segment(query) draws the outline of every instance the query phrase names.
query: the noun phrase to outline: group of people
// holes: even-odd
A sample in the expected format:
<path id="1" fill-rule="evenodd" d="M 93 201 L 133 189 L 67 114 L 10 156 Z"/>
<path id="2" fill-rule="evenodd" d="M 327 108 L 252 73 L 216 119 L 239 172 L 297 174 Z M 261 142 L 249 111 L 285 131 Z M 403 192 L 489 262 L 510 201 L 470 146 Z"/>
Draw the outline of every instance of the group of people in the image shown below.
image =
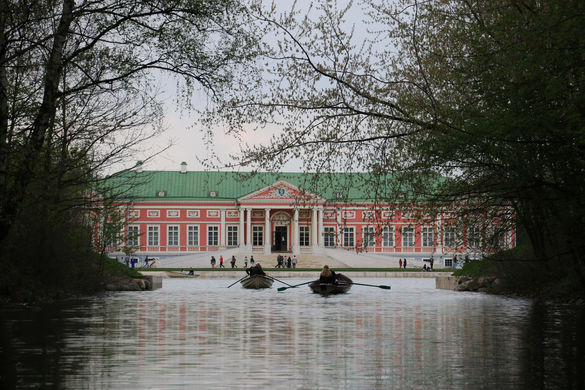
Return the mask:
<path id="1" fill-rule="evenodd" d="M 277 263 L 275 267 L 276 268 L 296 268 L 297 260 L 297 259 L 296 255 L 293 255 L 292 260 L 290 256 L 286 259 L 283 255 L 278 255 L 277 258 Z"/>
<path id="2" fill-rule="evenodd" d="M 406 269 L 407 265 L 407 260 L 405 257 L 404 259 L 400 258 L 399 261 L 399 268 L 403 268 Z"/>
<path id="3" fill-rule="evenodd" d="M 232 268 L 237 268 L 236 264 L 236 260 L 235 256 L 232 256 L 230 261 L 231 267 Z M 212 268 L 215 268 L 216 263 L 216 259 L 215 256 L 211 256 L 210 263 Z M 225 268 L 224 264 L 224 260 L 222 255 L 220 255 L 219 262 L 219 268 Z M 248 261 L 247 259 L 247 255 L 244 260 L 245 266 L 246 268 L 247 266 Z M 252 255 L 250 261 L 252 265 L 254 264 L 254 260 Z"/>

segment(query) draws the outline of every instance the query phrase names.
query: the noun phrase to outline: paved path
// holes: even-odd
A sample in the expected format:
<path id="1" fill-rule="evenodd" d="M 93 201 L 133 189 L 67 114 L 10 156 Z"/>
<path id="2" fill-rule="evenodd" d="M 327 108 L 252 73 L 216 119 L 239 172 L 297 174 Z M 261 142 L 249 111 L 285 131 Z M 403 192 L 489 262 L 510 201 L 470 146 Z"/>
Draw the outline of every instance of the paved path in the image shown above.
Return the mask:
<path id="1" fill-rule="evenodd" d="M 298 268 L 320 268 L 326 264 L 333 268 L 399 268 L 399 258 L 407 257 L 407 268 L 422 268 L 423 264 L 422 260 L 400 255 L 369 253 L 361 253 L 359 254 L 341 249 L 325 249 L 322 254 L 304 254 L 302 253 L 297 255 L 298 260 L 297 265 Z M 238 249 L 229 249 L 215 252 L 209 252 L 163 258 L 153 267 L 158 268 L 207 268 L 211 266 L 210 263 L 211 256 L 215 256 L 216 260 L 216 267 L 219 267 L 219 258 L 223 255 L 224 261 L 224 266 L 231 269 L 230 260 L 233 254 L 236 258 L 236 265 L 239 269 L 244 267 L 243 259 L 245 254 Z M 277 254 L 253 254 L 254 258 L 256 262 L 260 262 L 264 268 L 272 268 L 276 266 Z M 438 261 L 435 264 L 435 268 L 439 269 L 440 265 Z M 287 253 L 286 256 L 293 255 Z"/>

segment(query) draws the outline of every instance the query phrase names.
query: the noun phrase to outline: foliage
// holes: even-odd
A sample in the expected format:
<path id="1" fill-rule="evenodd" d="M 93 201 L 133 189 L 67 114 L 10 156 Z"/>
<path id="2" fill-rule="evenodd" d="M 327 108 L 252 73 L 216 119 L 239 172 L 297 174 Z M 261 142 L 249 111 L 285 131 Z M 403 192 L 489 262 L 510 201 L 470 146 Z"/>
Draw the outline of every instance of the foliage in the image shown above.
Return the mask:
<path id="1" fill-rule="evenodd" d="M 579 234 L 585 222 L 585 142 L 583 100 L 585 76 L 584 14 L 580 0 L 475 1 L 445 0 L 422 2 L 414 0 L 392 1 L 365 0 L 359 3 L 328 1 L 314 2 L 308 10 L 298 7 L 284 13 L 275 7 L 259 11 L 259 18 L 277 41 L 266 54 L 266 84 L 257 89 L 249 88 L 246 95 L 238 93 L 221 114 L 234 132 L 244 131 L 243 119 L 259 123 L 258 128 L 280 126 L 283 130 L 266 145 L 249 145 L 243 149 L 240 162 L 261 169 L 277 169 L 291 159 L 301 157 L 307 171 L 366 171 L 374 174 L 369 189 L 383 201 L 406 201 L 414 195 L 435 198 L 430 207 L 438 211 L 454 204 L 463 229 L 480 227 L 484 242 L 495 241 L 517 223 L 527 232 L 537 260 L 546 266 L 570 257 L 569 266 L 585 286 L 585 243 Z M 396 172 L 416 190 L 391 199 L 383 195 L 400 193 L 401 185 L 383 181 L 386 174 Z M 434 188 L 429 179 L 439 175 L 449 178 Z M 364 21 L 349 22 L 359 8 Z"/>
<path id="2" fill-rule="evenodd" d="M 177 104 L 186 109 L 192 109 L 191 97 L 198 86 L 208 93 L 211 101 L 217 100 L 235 79 L 231 76 L 251 60 L 256 52 L 254 34 L 247 20 L 247 11 L 238 0 L 156 0 L 54 1 L 34 0 L 25 2 L 0 1 L 0 247 L 5 252 L 0 262 L 3 270 L 24 283 L 49 282 L 40 280 L 46 277 L 67 282 L 67 276 L 57 277 L 70 269 L 72 280 L 77 280 L 78 265 L 91 253 L 93 227 L 86 218 L 100 205 L 120 197 L 119 189 L 109 188 L 106 192 L 101 182 L 111 166 L 131 158 L 143 142 L 163 130 L 159 80 L 166 74 L 178 84 Z M 104 240 L 111 240 L 119 233 L 119 224 L 115 224 L 118 231 L 106 232 Z M 2 292 L 11 291 L 13 282 L 7 280 Z M 249 68 L 245 75 L 252 79 L 254 72 Z"/>

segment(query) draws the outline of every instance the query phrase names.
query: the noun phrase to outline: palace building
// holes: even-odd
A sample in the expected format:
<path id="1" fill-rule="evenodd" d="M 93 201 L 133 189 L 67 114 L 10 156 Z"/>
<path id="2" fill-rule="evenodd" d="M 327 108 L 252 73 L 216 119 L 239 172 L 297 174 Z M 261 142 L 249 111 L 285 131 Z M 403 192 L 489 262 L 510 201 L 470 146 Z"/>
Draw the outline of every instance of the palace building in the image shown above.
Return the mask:
<path id="1" fill-rule="evenodd" d="M 247 254 L 289 252 L 297 254 L 322 252 L 324 248 L 339 248 L 360 252 L 364 251 L 414 257 L 447 256 L 459 254 L 473 258 L 486 246 L 487 223 L 483 226 L 466 226 L 456 223 L 455 216 L 447 212 L 432 215 L 424 213 L 419 205 L 408 206 L 381 202 L 372 195 L 372 186 L 366 184 L 367 174 L 256 173 L 218 172 L 189 172 L 183 162 L 181 171 L 130 171 L 116 179 L 124 190 L 119 205 L 126 207 L 126 230 L 121 242 L 110 244 L 109 251 L 114 253 L 122 245 L 134 247 L 136 255 L 171 256 L 236 248 Z M 499 245 L 508 248 L 515 245 L 515 230 L 508 229 L 498 236 Z"/>

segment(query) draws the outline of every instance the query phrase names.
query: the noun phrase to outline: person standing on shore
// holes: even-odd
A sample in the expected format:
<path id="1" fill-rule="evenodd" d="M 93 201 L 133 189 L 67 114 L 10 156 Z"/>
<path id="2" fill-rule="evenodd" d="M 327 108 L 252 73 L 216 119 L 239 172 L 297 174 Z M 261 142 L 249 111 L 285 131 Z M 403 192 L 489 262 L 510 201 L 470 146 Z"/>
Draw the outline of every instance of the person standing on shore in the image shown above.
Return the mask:
<path id="1" fill-rule="evenodd" d="M 400 258 L 399 261 L 399 268 L 402 268 L 402 258 Z"/>
<path id="2" fill-rule="evenodd" d="M 293 255 L 292 262 L 292 266 L 294 270 L 296 267 L 297 262 L 297 258 L 296 255 Z"/>
<path id="3" fill-rule="evenodd" d="M 231 268 L 236 268 L 236 259 L 234 255 L 233 255 L 230 262 L 231 264 Z"/>
<path id="4" fill-rule="evenodd" d="M 211 261 L 210 259 L 211 267 L 213 268 L 215 267 L 216 261 L 215 257 L 213 256 L 211 256 Z"/>
<path id="5" fill-rule="evenodd" d="M 405 257 L 403 263 L 404 269 L 406 269 L 407 265 L 407 260 Z"/>
<path id="6" fill-rule="evenodd" d="M 224 256 L 220 255 L 220 260 L 219 267 L 221 268 L 225 268 L 223 262 L 224 262 L 223 257 Z"/>

